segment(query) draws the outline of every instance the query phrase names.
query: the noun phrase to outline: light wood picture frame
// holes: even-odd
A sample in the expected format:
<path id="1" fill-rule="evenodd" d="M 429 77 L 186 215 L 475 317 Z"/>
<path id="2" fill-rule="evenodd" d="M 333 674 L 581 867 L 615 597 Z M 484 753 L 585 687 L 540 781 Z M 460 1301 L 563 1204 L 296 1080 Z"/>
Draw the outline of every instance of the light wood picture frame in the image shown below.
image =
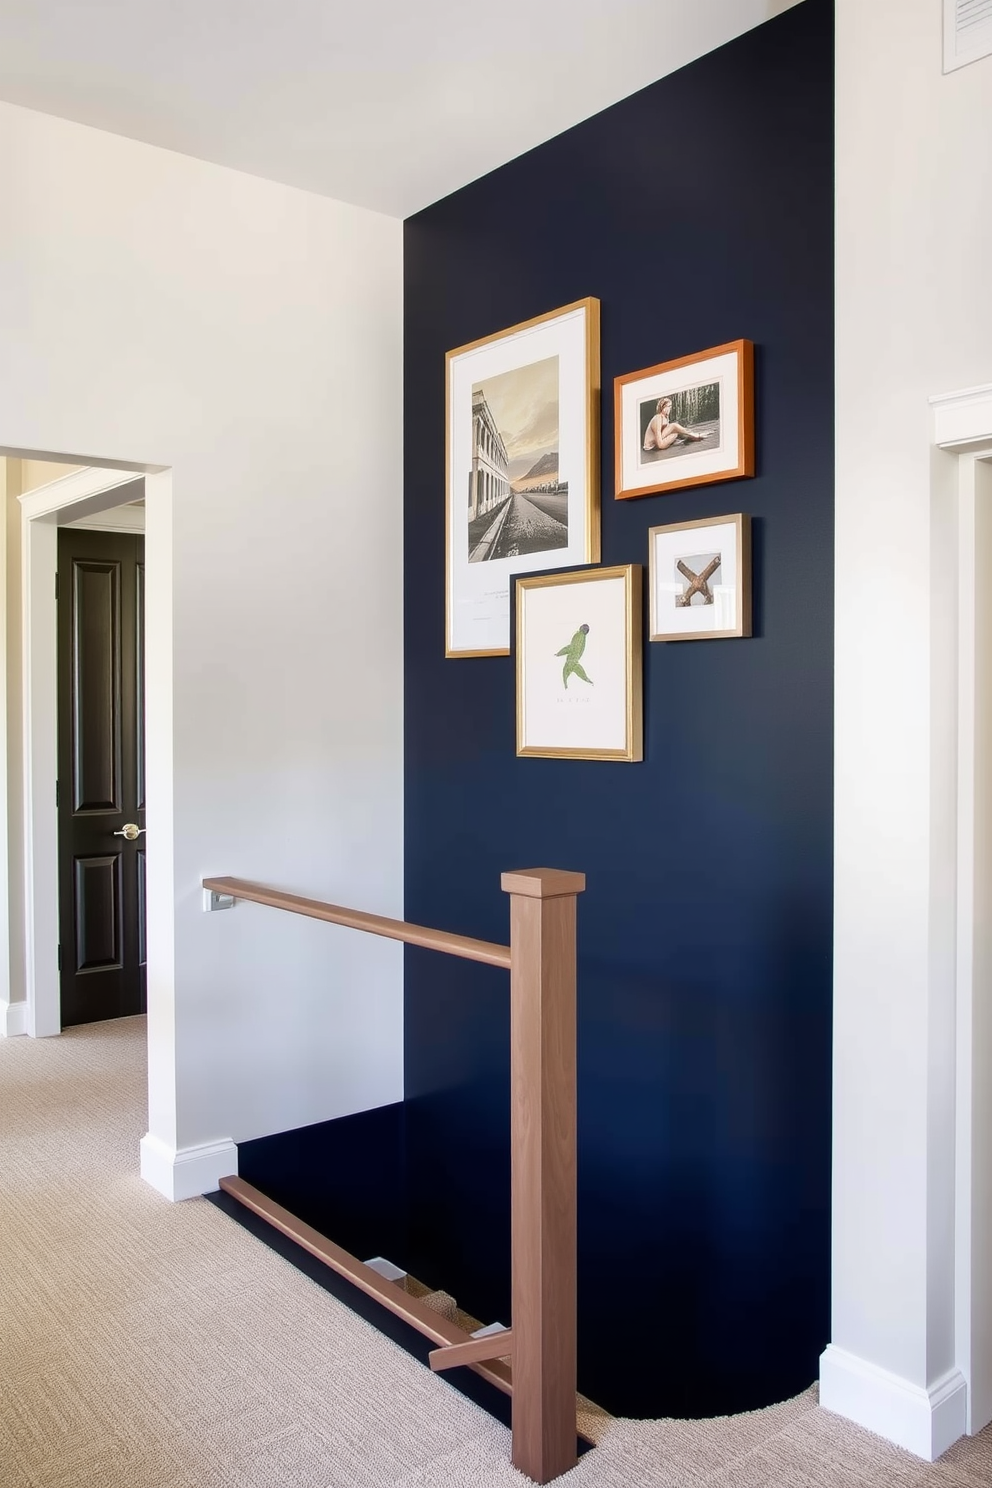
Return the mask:
<path id="1" fill-rule="evenodd" d="M 450 658 L 508 655 L 510 647 L 510 588 L 514 574 L 599 561 L 600 547 L 600 308 L 598 299 L 588 297 L 448 352 L 446 358 L 446 656 Z"/>
<path id="2" fill-rule="evenodd" d="M 643 730 L 642 565 L 631 564 L 517 578 L 516 584 L 517 756 L 634 762 L 643 760 Z"/>
<path id="3" fill-rule="evenodd" d="M 652 642 L 744 638 L 752 635 L 751 522 L 748 514 L 738 513 L 654 527 L 649 530 L 649 637 Z"/>
<path id="4" fill-rule="evenodd" d="M 616 499 L 629 499 L 755 475 L 754 400 L 754 347 L 751 341 L 740 340 L 618 377 L 614 385 Z"/>

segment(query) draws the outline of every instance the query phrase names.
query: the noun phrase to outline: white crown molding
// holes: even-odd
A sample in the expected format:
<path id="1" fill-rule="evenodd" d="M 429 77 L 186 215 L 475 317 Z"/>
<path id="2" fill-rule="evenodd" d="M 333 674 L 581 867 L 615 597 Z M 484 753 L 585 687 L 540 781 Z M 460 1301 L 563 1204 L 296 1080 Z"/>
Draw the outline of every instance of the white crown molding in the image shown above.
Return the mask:
<path id="1" fill-rule="evenodd" d="M 933 413 L 933 442 L 941 448 L 953 451 L 984 443 L 992 444 L 992 384 L 932 396 L 929 400 Z"/>
<path id="2" fill-rule="evenodd" d="M 967 1382 L 956 1368 L 925 1389 L 830 1344 L 821 1356 L 819 1405 L 854 1422 L 928 1461 L 934 1461 L 967 1431 Z"/>
<path id="3" fill-rule="evenodd" d="M 63 525 L 122 504 L 113 497 L 114 492 L 143 478 L 142 470 L 111 470 L 104 466 L 87 466 L 39 487 L 18 497 L 24 521 L 36 521 L 40 518 Z"/>
<path id="4" fill-rule="evenodd" d="M 141 477 L 141 471 L 112 469 L 103 467 L 91 466 L 64 475 L 18 497 L 22 510 L 30 520 L 59 511 L 93 496 L 132 482 Z"/>
<path id="5" fill-rule="evenodd" d="M 141 1177 L 167 1199 L 176 1202 L 218 1190 L 220 1177 L 238 1175 L 237 1146 L 229 1139 L 176 1150 L 148 1132 L 142 1139 L 140 1145 L 140 1165 Z"/>
<path id="6" fill-rule="evenodd" d="M 0 1037 L 12 1037 L 27 1035 L 27 1004 L 23 1001 L 16 1002 L 0 1002 Z"/>

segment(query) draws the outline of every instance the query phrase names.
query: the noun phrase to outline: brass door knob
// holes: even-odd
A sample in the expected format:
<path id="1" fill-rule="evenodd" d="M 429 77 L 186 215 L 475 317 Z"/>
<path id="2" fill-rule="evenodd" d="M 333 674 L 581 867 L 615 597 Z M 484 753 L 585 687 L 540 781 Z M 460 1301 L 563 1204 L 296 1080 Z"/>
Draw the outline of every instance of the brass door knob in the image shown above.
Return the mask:
<path id="1" fill-rule="evenodd" d="M 116 836 L 121 836 L 130 841 L 135 841 L 146 829 L 140 827 L 133 823 L 126 823 L 123 828 L 113 833 Z"/>

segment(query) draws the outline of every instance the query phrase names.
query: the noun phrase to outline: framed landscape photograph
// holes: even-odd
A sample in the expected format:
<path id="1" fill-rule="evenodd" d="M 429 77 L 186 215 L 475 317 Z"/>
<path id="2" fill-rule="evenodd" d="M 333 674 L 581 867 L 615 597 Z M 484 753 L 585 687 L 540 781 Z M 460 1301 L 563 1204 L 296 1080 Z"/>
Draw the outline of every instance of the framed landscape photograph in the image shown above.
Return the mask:
<path id="1" fill-rule="evenodd" d="M 599 301 L 590 297 L 447 353 L 446 362 L 446 656 L 465 657 L 509 654 L 511 575 L 599 561 Z"/>
<path id="2" fill-rule="evenodd" d="M 516 579 L 517 755 L 635 762 L 643 759 L 641 565 L 626 565 L 520 578 Z"/>
<path id="3" fill-rule="evenodd" d="M 744 513 L 655 527 L 649 530 L 649 632 L 651 641 L 666 641 L 746 637 L 751 635 L 751 544 L 750 517 Z"/>
<path id="4" fill-rule="evenodd" d="M 616 378 L 614 387 L 616 495 L 619 500 L 754 475 L 754 349 L 751 341 L 742 340 Z"/>

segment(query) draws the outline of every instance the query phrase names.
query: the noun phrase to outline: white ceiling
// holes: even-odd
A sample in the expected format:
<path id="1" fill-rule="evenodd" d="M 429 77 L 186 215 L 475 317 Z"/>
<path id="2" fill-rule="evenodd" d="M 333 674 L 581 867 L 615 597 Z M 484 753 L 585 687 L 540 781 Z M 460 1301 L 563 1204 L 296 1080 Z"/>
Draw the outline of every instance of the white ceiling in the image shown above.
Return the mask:
<path id="1" fill-rule="evenodd" d="M 55 0 L 0 0 L 0 99 L 398 216 L 408 215 L 781 11 L 798 0 L 57 0 Z"/>

